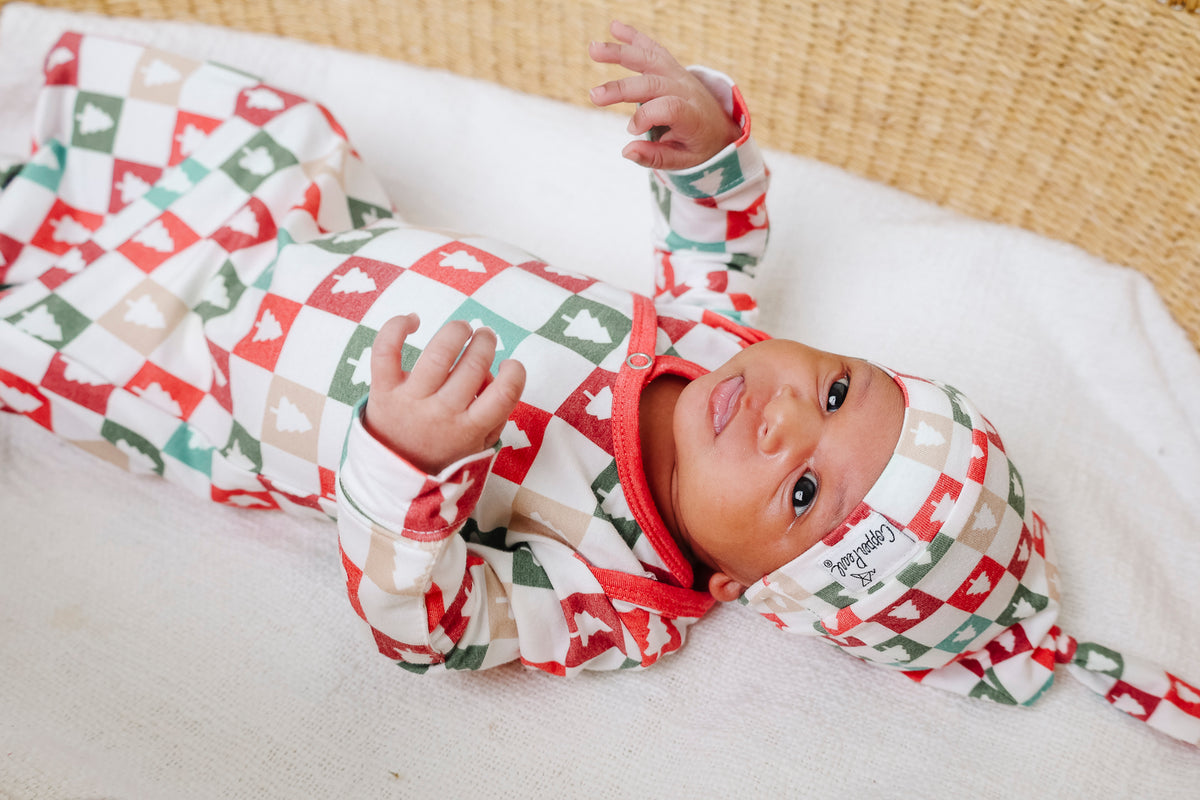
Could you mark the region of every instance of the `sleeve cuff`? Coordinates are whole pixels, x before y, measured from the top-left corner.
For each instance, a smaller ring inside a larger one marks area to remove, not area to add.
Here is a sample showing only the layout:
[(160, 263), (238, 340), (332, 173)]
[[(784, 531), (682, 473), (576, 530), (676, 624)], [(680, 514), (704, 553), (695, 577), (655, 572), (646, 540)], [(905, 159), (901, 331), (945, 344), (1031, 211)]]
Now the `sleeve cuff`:
[[(388, 529), (398, 531), (411, 531), (416, 521), (412, 512), (415, 503), (430, 494), (431, 487), (458, 483), (463, 491), (453, 493), (459, 495), (476, 494), (483, 486), (475, 486), (475, 492), (467, 491), (466, 478), (475, 483), (486, 477), (495, 454), (490, 448), (454, 462), (436, 475), (430, 475), (408, 462), (370, 434), (362, 423), (365, 401), (356, 410), (347, 438), (338, 479), (342, 495), (362, 515)], [(433, 526), (420, 525), (430, 533), (443, 530), (449, 533), (463, 521), (457, 518), (467, 516), (461, 512), (450, 514), (448, 518), (436, 513)]]

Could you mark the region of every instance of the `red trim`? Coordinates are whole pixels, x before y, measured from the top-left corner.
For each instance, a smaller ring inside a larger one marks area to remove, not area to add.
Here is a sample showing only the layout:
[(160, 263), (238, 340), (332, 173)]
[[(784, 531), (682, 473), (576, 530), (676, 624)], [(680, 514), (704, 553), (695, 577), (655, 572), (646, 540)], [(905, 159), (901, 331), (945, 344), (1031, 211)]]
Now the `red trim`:
[[(642, 390), (661, 369), (657, 362), (653, 368), (635, 369), (624, 363), (614, 385), (614, 405), (612, 425), (614, 455), (621, 484), (632, 513), (678, 586), (691, 587), (694, 578), (692, 566), (679, 550), (653, 502), (643, 468), (640, 445), (638, 404)], [(654, 356), (657, 337), (657, 314), (651, 299), (639, 294), (633, 294), (633, 324), (630, 335), (629, 354), (640, 353)]]
[(591, 572), (604, 588), (606, 596), (614, 600), (622, 600), (644, 608), (650, 609), (670, 617), (685, 617), (700, 618), (717, 602), (710, 594), (687, 588), (669, 585), (653, 579), (618, 571), (605, 569), (589, 565)]
[(706, 308), (702, 314), (701, 320), (702, 324), (731, 332), (748, 344), (753, 344), (772, 338), (763, 331), (740, 324), (724, 315)]

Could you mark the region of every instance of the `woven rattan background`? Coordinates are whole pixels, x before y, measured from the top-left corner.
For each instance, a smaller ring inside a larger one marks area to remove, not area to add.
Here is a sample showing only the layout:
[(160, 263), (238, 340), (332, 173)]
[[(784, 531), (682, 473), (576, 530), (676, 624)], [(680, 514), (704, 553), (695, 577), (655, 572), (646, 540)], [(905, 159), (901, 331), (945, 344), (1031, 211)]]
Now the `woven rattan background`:
[(816, 0), (251, 0), (49, 0), (44, 4), (121, 15), (185, 19), (289, 36), (446, 69), (569, 101), (586, 104), (586, 89), (606, 74), (586, 60), (584, 44), (605, 34), (607, 20), (616, 16), (654, 33), (685, 62), (703, 62), (737, 77), (755, 112), (756, 133), (769, 146), (811, 156), (978, 217), (1013, 224), (1065, 241), (1149, 274), (1196, 346), (1200, 342), (1200, 77), (1200, 0)]

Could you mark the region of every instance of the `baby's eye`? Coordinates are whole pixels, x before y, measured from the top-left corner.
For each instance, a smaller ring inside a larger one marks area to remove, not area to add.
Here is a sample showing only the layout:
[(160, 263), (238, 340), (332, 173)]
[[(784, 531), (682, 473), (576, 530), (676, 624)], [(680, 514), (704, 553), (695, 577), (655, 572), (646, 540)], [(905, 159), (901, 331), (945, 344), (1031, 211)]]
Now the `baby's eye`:
[(826, 406), (827, 411), (832, 412), (841, 407), (848, 392), (849, 384), (849, 376), (841, 378), (832, 384), (829, 390)]
[(799, 516), (809, 510), (816, 498), (818, 488), (815, 474), (808, 470), (796, 483), (792, 490), (792, 503), (795, 514)]

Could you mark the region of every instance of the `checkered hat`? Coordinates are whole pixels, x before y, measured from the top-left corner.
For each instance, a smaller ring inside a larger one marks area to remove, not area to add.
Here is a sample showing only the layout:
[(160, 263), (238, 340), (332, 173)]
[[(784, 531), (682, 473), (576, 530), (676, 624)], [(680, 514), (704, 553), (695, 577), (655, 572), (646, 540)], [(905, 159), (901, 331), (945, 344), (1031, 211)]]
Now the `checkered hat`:
[(1044, 522), (1027, 508), (1023, 483), (993, 426), (966, 397), (946, 385), (891, 373), (902, 390), (907, 408), (898, 444), (883, 473), (854, 512), (818, 544), (745, 590), (742, 601), (787, 631), (817, 636), (864, 660), (903, 671), (917, 681), (1009, 704), (1032, 704), (1050, 684), (1056, 664), (1069, 663), (1078, 676), (1116, 706), (1181, 740), (1200, 744), (1200, 690), (1161, 669), (1100, 646), (1074, 640), (1055, 625), (1059, 609), (1056, 572)]

